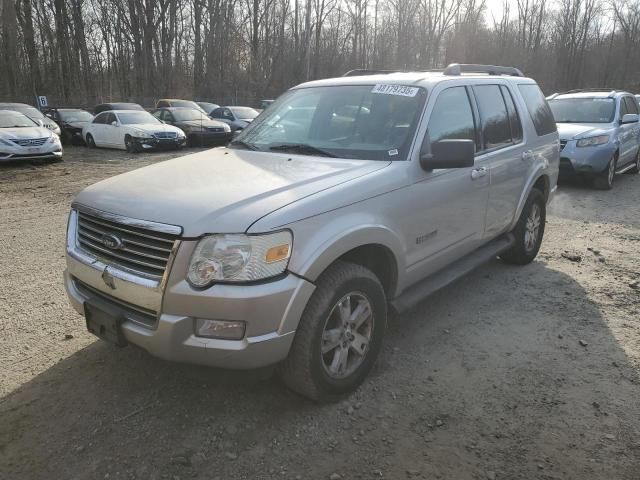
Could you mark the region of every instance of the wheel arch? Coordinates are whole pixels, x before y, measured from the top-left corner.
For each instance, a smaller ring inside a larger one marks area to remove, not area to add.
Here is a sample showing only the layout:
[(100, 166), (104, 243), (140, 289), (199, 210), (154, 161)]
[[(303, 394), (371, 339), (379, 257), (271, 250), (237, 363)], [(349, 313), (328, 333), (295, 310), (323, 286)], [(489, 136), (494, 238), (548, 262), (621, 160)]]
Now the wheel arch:
[(545, 204), (548, 200), (551, 192), (551, 179), (548, 173), (541, 168), (533, 175), (530, 178), (520, 197), (516, 211), (510, 227), (510, 231), (514, 228), (521, 214), (528, 197), (532, 189), (537, 188), (544, 194)]
[(300, 258), (309, 258), (303, 264), (296, 266), (292, 264), (292, 271), (313, 282), (336, 261), (343, 261), (358, 264), (372, 271), (380, 279), (388, 299), (395, 297), (399, 286), (402, 280), (403, 263), (401, 254), (404, 250), (402, 243), (397, 235), (383, 226), (375, 226), (369, 225), (350, 230), (338, 236), (333, 237), (319, 244), (314, 242), (306, 248), (304, 252), (300, 252)]

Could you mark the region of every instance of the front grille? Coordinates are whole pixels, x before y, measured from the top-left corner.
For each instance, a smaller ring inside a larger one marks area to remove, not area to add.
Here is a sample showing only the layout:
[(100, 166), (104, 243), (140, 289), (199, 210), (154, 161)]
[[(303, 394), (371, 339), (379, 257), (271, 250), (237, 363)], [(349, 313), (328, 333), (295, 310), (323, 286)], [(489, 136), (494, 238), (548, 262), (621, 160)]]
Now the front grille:
[(112, 304), (122, 310), (126, 319), (147, 327), (155, 328), (157, 321), (157, 313), (131, 304), (111, 296), (92, 287), (74, 277), (73, 281), (74, 285), (80, 294), (86, 299), (96, 297), (105, 302)]
[(20, 146), (25, 147), (29, 147), (42, 146), (47, 140), (47, 138), (37, 138), (35, 139), (13, 139), (12, 142)]
[(160, 232), (117, 222), (79, 211), (78, 216), (77, 241), (80, 248), (102, 260), (106, 263), (122, 266), (131, 271), (149, 277), (162, 277), (167, 266), (177, 235)]
[(158, 139), (174, 139), (178, 136), (176, 132), (156, 132), (155, 134), (154, 132), (154, 137)]
[(567, 140), (560, 140), (560, 151), (562, 151), (565, 147), (567, 143)]

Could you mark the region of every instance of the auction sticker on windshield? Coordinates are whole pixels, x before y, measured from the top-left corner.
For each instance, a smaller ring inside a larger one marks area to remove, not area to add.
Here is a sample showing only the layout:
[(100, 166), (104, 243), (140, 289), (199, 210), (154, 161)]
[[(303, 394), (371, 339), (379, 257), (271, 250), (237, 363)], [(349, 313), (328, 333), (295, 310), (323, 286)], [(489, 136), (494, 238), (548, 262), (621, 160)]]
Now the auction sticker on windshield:
[(376, 84), (372, 89), (372, 93), (384, 94), (389, 95), (396, 95), (410, 97), (415, 97), (419, 90), (419, 87), (412, 87), (401, 85), (380, 84)]

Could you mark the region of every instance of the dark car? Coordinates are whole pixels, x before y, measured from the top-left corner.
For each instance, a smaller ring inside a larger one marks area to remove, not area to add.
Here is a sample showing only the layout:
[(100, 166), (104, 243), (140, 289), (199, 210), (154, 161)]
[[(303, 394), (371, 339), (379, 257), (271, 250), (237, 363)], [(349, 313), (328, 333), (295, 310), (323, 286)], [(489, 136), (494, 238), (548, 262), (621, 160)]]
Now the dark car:
[(156, 106), (157, 109), (162, 108), (176, 107), (179, 108), (189, 108), (199, 110), (206, 114), (207, 112), (197, 103), (193, 101), (188, 100), (176, 99), (161, 99), (157, 101)]
[(145, 111), (145, 109), (140, 105), (136, 103), (118, 102), (114, 103), (105, 103), (98, 105), (94, 108), (94, 115), (98, 115), (100, 113), (104, 111), (117, 110), (130, 110)]
[(219, 105), (214, 103), (208, 102), (196, 102), (199, 107), (206, 112), (207, 116), (208, 115), (215, 109), (220, 107)]
[(223, 122), (213, 120), (208, 117), (199, 110), (188, 108), (182, 108), (171, 107), (156, 109), (152, 114), (157, 118), (167, 124), (173, 125), (183, 130), (187, 138), (187, 146), (202, 145), (225, 145), (231, 139), (232, 135), (231, 129), (229, 125)]
[(235, 106), (231, 106), (227, 107), (221, 107), (213, 110), (209, 116), (213, 119), (222, 121), (226, 123), (230, 126), (232, 131), (238, 131), (242, 130), (250, 124), (260, 113), (254, 109), (249, 107)]
[(58, 135), (61, 134), (59, 127), (54, 121), (46, 117), (36, 108), (30, 105), (22, 103), (0, 103), (0, 110), (9, 110), (21, 113), (25, 115), (35, 122), (41, 124)]
[(94, 116), (90, 113), (83, 109), (65, 108), (48, 108), (43, 111), (45, 116), (55, 121), (61, 130), (61, 139), (63, 143), (68, 144), (76, 143), (81, 144), (85, 143), (83, 138), (82, 131), (85, 126), (93, 120)]

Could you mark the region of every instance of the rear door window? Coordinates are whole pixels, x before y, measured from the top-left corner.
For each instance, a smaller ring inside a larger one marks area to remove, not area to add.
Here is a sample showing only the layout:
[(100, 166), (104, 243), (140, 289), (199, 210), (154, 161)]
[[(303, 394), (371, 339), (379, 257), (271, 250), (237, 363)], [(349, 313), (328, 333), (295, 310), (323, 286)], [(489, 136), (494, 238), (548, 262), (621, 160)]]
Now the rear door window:
[(537, 84), (519, 84), (518, 87), (521, 93), (530, 116), (539, 137), (557, 131), (555, 120), (547, 101)]
[(624, 97), (623, 99), (626, 106), (627, 113), (632, 114), (638, 114), (638, 108), (636, 103), (633, 99), (632, 97)]
[(466, 87), (461, 86), (459, 87), (453, 87), (443, 90), (438, 96), (430, 117), (422, 148), (422, 153), (430, 153), (432, 149), (431, 145), (436, 142), (449, 139), (470, 139), (477, 143), (476, 138), (476, 130), (474, 117)]
[(521, 121), (511, 93), (506, 86), (500, 86), (507, 108), (511, 130), (512, 141), (515, 143), (521, 142), (523, 138), (523, 131)]
[(99, 114), (94, 118), (93, 123), (96, 124), (105, 124), (106, 122), (107, 117), (108, 113), (102, 112), (104, 113)]
[(484, 149), (489, 150), (512, 144), (511, 126), (506, 104), (500, 89), (500, 85), (476, 85), (473, 88), (478, 106), (480, 117), (482, 127), (481, 127)]

